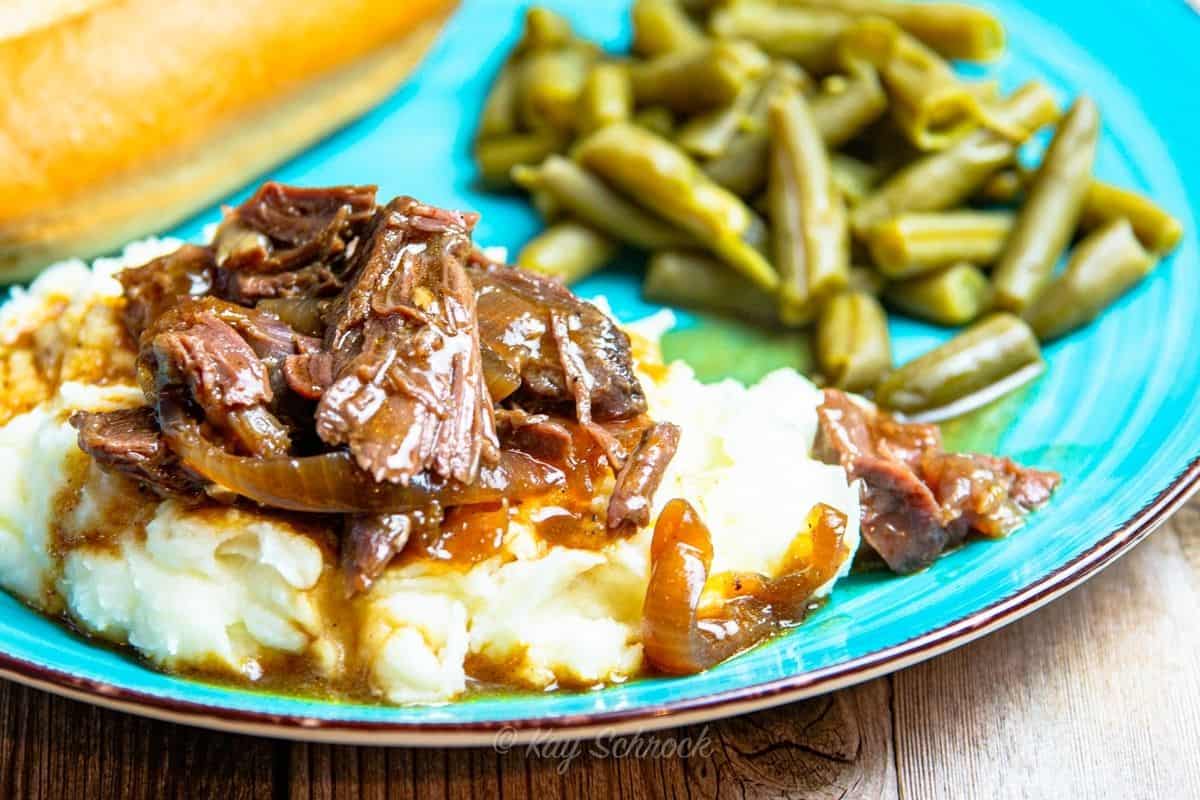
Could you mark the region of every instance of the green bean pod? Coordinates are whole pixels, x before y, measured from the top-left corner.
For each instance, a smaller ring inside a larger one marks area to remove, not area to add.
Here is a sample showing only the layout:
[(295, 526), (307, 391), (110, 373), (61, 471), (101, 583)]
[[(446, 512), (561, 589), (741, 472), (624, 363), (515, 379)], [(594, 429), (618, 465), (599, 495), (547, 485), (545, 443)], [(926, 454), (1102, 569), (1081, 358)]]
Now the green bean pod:
[(837, 66), (838, 44), (844, 34), (855, 23), (853, 19), (845, 14), (818, 9), (784, 7), (777, 4), (752, 0), (735, 0), (730, 4), (715, 11), (710, 18), (710, 30), (721, 38), (751, 41), (770, 55), (791, 60), (807, 70), (826, 73)]
[(690, 233), (701, 243), (764, 289), (773, 289), (779, 284), (779, 277), (761, 252), (751, 243), (763, 235), (763, 223), (740, 199), (710, 180), (683, 151), (670, 142), (632, 124), (618, 123), (591, 134), (577, 145), (575, 156), (585, 166), (646, 207)]
[(565, 17), (547, 8), (534, 6), (527, 11), (521, 37), (515, 49), (515, 54), (522, 56), (538, 50), (552, 50), (560, 48), (572, 42), (575, 38), (570, 22)]
[(670, 138), (674, 135), (676, 126), (673, 113), (667, 108), (660, 106), (651, 106), (635, 112), (632, 119), (634, 123), (664, 138)]
[(610, 124), (630, 119), (633, 112), (633, 101), (632, 88), (627, 69), (624, 65), (610, 62), (601, 62), (592, 66), (580, 94), (576, 127), (579, 132), (586, 134)]
[(871, 267), (861, 266), (852, 266), (849, 272), (848, 287), (849, 291), (866, 293), (874, 296), (878, 296), (885, 291), (887, 281), (880, 273)]
[(1005, 44), (1005, 32), (1001, 22), (983, 9), (957, 3), (935, 2), (899, 2), (895, 0), (781, 0), (785, 5), (816, 8), (858, 16), (877, 16), (889, 19), (936, 51), (944, 58), (977, 61), (986, 61), (999, 57), (1003, 52)]
[(838, 45), (844, 58), (863, 60), (876, 66), (888, 91), (891, 114), (901, 132), (921, 150), (942, 150), (981, 123), (998, 124), (984, 101), (994, 86), (975, 87), (962, 81), (948, 64), (938, 54), (889, 20), (879, 17), (860, 19)]
[[(1093, 179), (1088, 186), (1079, 223), (1081, 230), (1092, 231), (1120, 219), (1128, 219), (1142, 244), (1153, 253), (1161, 256), (1173, 251), (1183, 237), (1183, 227), (1179, 220), (1153, 201), (1138, 192)], [(1012, 202), (1022, 194), (1032, 179), (1032, 174), (1019, 167), (999, 173), (990, 180), (977, 196), (980, 200), (994, 202)]]
[(563, 221), (550, 226), (525, 245), (518, 255), (517, 265), (528, 270), (559, 279), (568, 284), (581, 280), (611, 261), (618, 251), (618, 246), (613, 240), (584, 225), (571, 221)]
[(768, 201), (773, 228), (774, 262), (780, 273), (780, 317), (788, 322), (798, 323), (812, 318), (825, 298), (845, 288), (848, 281), (849, 259), (849, 239), (844, 203), (833, 182), (828, 155), (806, 102), (798, 92), (786, 92), (772, 103), (769, 118), (771, 138)]
[(693, 113), (727, 105), (733, 102), (746, 82), (764, 74), (769, 60), (755, 47), (745, 42), (717, 41), (701, 47), (668, 53), (649, 60), (631, 64), (630, 71), (635, 98), (639, 106), (662, 105), (678, 112)]
[(849, 206), (856, 205), (868, 196), (880, 178), (880, 170), (874, 165), (842, 153), (832, 153), (830, 157), (830, 165), (833, 179), (836, 186)]
[(1090, 99), (1081, 96), (1060, 124), (1032, 183), (993, 276), (996, 291), (995, 300), (997, 307), (1019, 313), (1032, 305), (1048, 282), (1056, 264), (1076, 231), (1090, 182), (1100, 131), (1099, 111)]
[(1105, 226), (1117, 219), (1128, 219), (1139, 239), (1146, 248), (1157, 255), (1165, 255), (1177, 246), (1183, 234), (1182, 224), (1167, 211), (1139, 193), (1094, 180), (1089, 186), (1084, 202), (1084, 206), (1080, 224), (1087, 231)]
[(848, 391), (859, 392), (872, 388), (891, 366), (891, 349), (886, 314), (877, 300), (870, 294), (846, 291), (831, 297), (822, 309), (817, 323), (815, 352), (818, 365), (829, 384)]
[(494, 80), (484, 103), (477, 130), (477, 139), (510, 135), (518, 130), (518, 108), (520, 92), (520, 69), (517, 63), (510, 61), (504, 64)]
[(836, 82), (827, 80), (823, 89), (811, 101), (813, 115), (824, 142), (831, 149), (837, 148), (853, 138), (882, 116), (888, 108), (888, 99), (875, 68), (866, 62), (852, 62), (846, 69), (846, 75)]
[(643, 287), (644, 297), (654, 302), (735, 316), (768, 325), (778, 323), (777, 302), (774, 295), (756, 286), (721, 262), (707, 255), (691, 251), (661, 251), (654, 254), (649, 261)]
[(974, 195), (975, 200), (985, 203), (1007, 205), (1016, 203), (1022, 196), (1027, 182), (1025, 176), (1020, 169), (1014, 167), (998, 171), (982, 185)]
[(888, 278), (901, 279), (939, 270), (960, 262), (987, 265), (994, 263), (1001, 255), (1014, 224), (1014, 213), (1002, 211), (960, 210), (934, 213), (905, 213), (872, 227), (867, 239), (875, 266)]
[(633, 51), (644, 57), (652, 57), (678, 51), (701, 47), (707, 42), (703, 32), (674, 0), (635, 0), (631, 10), (633, 33)]
[(573, 130), (580, 96), (595, 58), (595, 51), (584, 47), (571, 46), (554, 50), (535, 50), (521, 61), (521, 76), (519, 92), (519, 106), (521, 120), (526, 128), (535, 131), (550, 129), (568, 133)]
[(482, 180), (490, 186), (505, 187), (512, 184), (511, 173), (515, 167), (540, 163), (548, 156), (557, 152), (565, 146), (565, 140), (559, 132), (551, 130), (530, 133), (520, 133), (494, 137), (478, 140), (475, 145), (475, 156)]
[(944, 326), (961, 326), (974, 320), (990, 307), (991, 285), (983, 272), (971, 264), (961, 263), (940, 271), (902, 281), (890, 283), (884, 291), (884, 299), (889, 305), (910, 316)]
[(969, 198), (997, 171), (1012, 164), (1021, 141), (1058, 117), (1058, 110), (1053, 97), (1042, 84), (1034, 82), (1023, 87), (998, 108), (996, 113), (1005, 115), (1007, 122), (1024, 130), (1025, 136), (1020, 139), (1009, 139), (989, 129), (977, 129), (942, 151), (928, 154), (896, 172), (854, 210), (852, 221), (855, 233), (864, 237), (875, 224), (904, 212), (939, 211), (954, 207)]
[(761, 88), (761, 80), (746, 84), (732, 103), (725, 107), (704, 112), (689, 119), (678, 131), (675, 140), (685, 151), (706, 159), (720, 156), (727, 150), (734, 139), (747, 123), (748, 113)]
[(608, 236), (647, 250), (695, 247), (694, 238), (617, 193), (596, 176), (573, 161), (558, 155), (551, 155), (536, 167), (524, 167), (513, 170), (513, 181), (528, 191), (539, 191), (552, 198), (573, 217)]
[(980, 394), (1015, 377), (1035, 374), (1043, 365), (1038, 341), (1029, 326), (1017, 316), (998, 312), (969, 327), (942, 345), (886, 374), (875, 387), (875, 400), (884, 407), (906, 413), (927, 412), (945, 408)]
[(1088, 235), (1074, 250), (1065, 269), (1049, 286), (1038, 301), (1027, 313), (1027, 317), (1036, 334), (1043, 340), (1054, 339), (1086, 324), (1150, 273), (1156, 264), (1156, 258), (1144, 248), (1128, 220), (1120, 219), (1109, 223)]
[(746, 115), (744, 128), (729, 144), (724, 153), (706, 162), (703, 168), (714, 181), (742, 197), (748, 197), (764, 185), (766, 181), (769, 142), (768, 123), (769, 106), (772, 99), (788, 88), (799, 90), (807, 84), (807, 75), (788, 62), (774, 61), (771, 66), (754, 101)]

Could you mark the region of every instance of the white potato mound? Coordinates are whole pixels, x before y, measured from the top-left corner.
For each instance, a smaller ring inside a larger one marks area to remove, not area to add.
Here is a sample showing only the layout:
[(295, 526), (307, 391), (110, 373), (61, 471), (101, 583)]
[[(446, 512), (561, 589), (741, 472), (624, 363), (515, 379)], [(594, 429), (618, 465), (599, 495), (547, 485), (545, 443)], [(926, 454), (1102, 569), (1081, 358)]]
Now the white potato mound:
[[(114, 324), (115, 272), (176, 248), (178, 241), (152, 241), (131, 245), (120, 259), (100, 259), (91, 271), (77, 261), (53, 267), (0, 311), (0, 390), (33, 386), (35, 379), (21, 379), (28, 360), (14, 343), (42, 323), (53, 319), (62, 343), (57, 385), (9, 393), (25, 404), (0, 415), (0, 459), (9, 474), (0, 484), (0, 585), (48, 613), (66, 612), (86, 631), (128, 645), (166, 668), (197, 668), (258, 680), (300, 655), (334, 686), (351, 674), (366, 673), (371, 690), (390, 703), (444, 702), (466, 692), (472, 676), (496, 676), (527, 687), (586, 686), (629, 679), (642, 671), (641, 612), (648, 579), (651, 527), (595, 551), (551, 545), (537, 536), (528, 506), (514, 516), (500, 554), (469, 568), (411, 559), (393, 567), (347, 610), (333, 548), (278, 517), (241, 508), (191, 508), (138, 493), (128, 480), (102, 472), (78, 448), (67, 418), (73, 409), (102, 410), (140, 405), (143, 397), (131, 381), (101, 384), (81, 364), (94, 363), (102, 326)], [(631, 326), (652, 417), (681, 426), (681, 444), (657, 494), (654, 515), (672, 498), (683, 497), (695, 506), (713, 533), (713, 572), (752, 571), (774, 576), (813, 504), (823, 502), (847, 514), (850, 553), (838, 577), (845, 574), (859, 542), (857, 488), (847, 484), (844, 471), (810, 458), (821, 392), (793, 370), (778, 370), (749, 389), (733, 381), (702, 385), (684, 363), (660, 364), (656, 341), (674, 322), (666, 312)]]

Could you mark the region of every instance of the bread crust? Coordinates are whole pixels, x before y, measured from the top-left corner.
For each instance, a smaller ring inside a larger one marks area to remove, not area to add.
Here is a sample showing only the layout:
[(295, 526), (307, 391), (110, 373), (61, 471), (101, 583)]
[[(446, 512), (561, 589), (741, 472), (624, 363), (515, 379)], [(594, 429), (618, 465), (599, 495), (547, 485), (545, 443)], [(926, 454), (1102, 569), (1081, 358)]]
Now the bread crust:
[(214, 201), (378, 103), (418, 64), (456, 3), (450, 0), (103, 0), (59, 0), (63, 13), (52, 21), (40, 16), (13, 24), (0, 42), (0, 84), (14, 89), (0, 101), (0, 281), (24, 279), (55, 259), (101, 253), (146, 233), (165, 228)]

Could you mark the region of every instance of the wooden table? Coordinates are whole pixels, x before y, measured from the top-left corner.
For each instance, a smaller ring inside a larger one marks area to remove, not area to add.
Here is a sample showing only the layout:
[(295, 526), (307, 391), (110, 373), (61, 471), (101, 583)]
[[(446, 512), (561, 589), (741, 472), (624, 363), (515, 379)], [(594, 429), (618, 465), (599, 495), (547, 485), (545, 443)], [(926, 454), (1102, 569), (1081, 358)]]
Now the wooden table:
[(656, 734), (702, 751), (686, 759), (604, 759), (583, 753), (569, 762), (522, 752), (392, 750), (303, 745), (200, 731), (112, 713), (0, 681), (0, 798), (98, 798), (464, 798), (639, 797), (968, 798), (1200, 798), (1200, 501), (1193, 501), (1153, 536), (1099, 577), (1039, 612), (976, 643), (894, 675), (835, 694), (725, 722)]

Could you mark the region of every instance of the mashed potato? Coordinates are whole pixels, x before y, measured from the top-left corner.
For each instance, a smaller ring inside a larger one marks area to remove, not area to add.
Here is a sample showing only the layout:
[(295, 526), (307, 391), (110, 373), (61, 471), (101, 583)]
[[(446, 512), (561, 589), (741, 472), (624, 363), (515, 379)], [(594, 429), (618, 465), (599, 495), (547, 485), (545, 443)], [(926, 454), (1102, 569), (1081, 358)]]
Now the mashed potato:
[[(523, 508), (512, 521), (500, 554), (468, 567), (412, 558), (391, 567), (367, 594), (349, 603), (341, 590), (334, 532), (301, 527), (294, 519), (242, 508), (193, 508), (152, 497), (123, 478), (102, 472), (77, 448), (68, 417), (76, 409), (103, 410), (141, 405), (142, 395), (134, 384), (132, 351), (116, 319), (121, 287), (112, 277), (117, 270), (174, 249), (179, 242), (152, 241), (132, 245), (120, 259), (58, 264), (0, 309), (0, 460), (10, 466), (8, 479), (0, 482), (0, 585), (46, 613), (68, 613), (82, 629), (129, 646), (166, 668), (198, 668), (257, 681), (294, 666), (297, 657), (333, 688), (365, 675), (368, 690), (392, 703), (441, 702), (459, 696), (474, 679), (497, 679), (530, 687), (585, 686), (635, 677), (641, 669), (640, 616), (648, 578), (651, 527), (594, 551), (549, 545), (528, 520), (537, 509)], [(857, 488), (848, 485), (843, 471), (810, 458), (820, 392), (793, 370), (777, 371), (749, 389), (732, 381), (704, 385), (684, 363), (660, 364), (656, 341), (673, 321), (666, 312), (631, 326), (652, 417), (677, 423), (684, 434), (657, 496), (655, 514), (672, 498), (685, 497), (698, 509), (714, 536), (713, 572), (748, 570), (774, 576), (812, 505), (823, 501), (847, 514), (850, 553), (839, 575), (845, 575), (858, 542)]]

